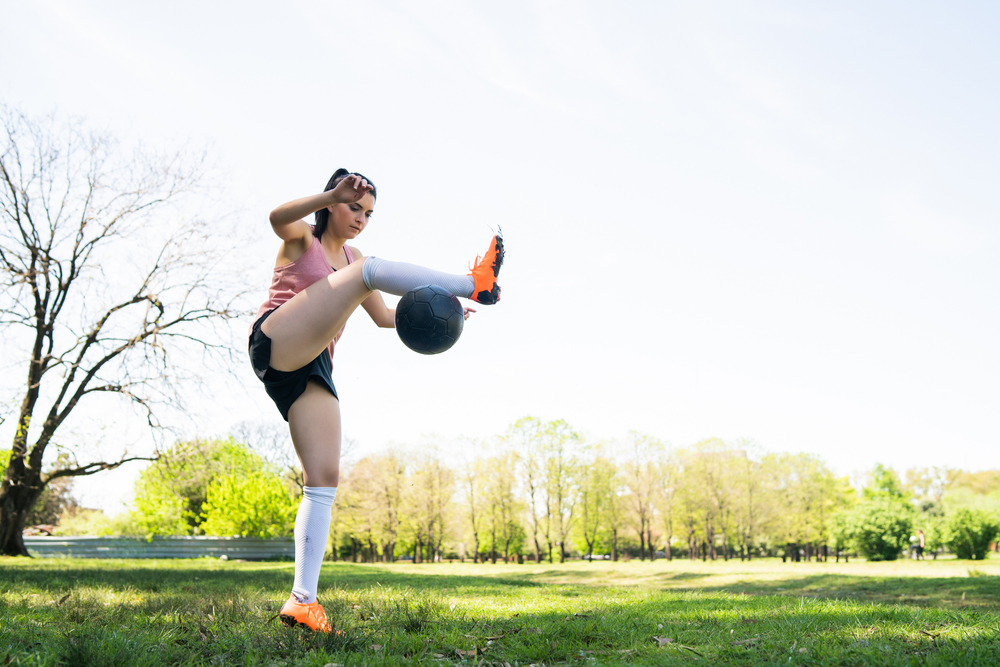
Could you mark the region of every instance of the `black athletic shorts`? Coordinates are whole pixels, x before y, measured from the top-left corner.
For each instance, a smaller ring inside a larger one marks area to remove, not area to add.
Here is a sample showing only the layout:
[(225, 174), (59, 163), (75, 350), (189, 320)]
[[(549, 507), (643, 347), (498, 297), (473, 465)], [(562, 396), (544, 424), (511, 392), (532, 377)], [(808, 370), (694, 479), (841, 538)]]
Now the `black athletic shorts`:
[(275, 370), (269, 366), (271, 351), (271, 339), (261, 331), (261, 325), (276, 308), (268, 311), (254, 323), (249, 340), (248, 350), (253, 369), (258, 378), (263, 382), (266, 392), (276, 405), (284, 420), (288, 422), (288, 412), (291, 406), (305, 390), (308, 382), (312, 380), (329, 389), (332, 394), (339, 399), (332, 378), (332, 365), (329, 352), (325, 349), (311, 362), (299, 369), (288, 372)]

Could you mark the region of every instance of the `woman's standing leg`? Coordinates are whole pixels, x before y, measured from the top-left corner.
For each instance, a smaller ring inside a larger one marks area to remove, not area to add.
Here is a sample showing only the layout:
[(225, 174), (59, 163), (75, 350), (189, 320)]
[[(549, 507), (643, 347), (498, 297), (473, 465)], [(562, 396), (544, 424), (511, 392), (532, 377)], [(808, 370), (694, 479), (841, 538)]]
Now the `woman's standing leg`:
[(339, 402), (325, 386), (309, 381), (304, 392), (289, 409), (288, 418), (290, 434), (304, 473), (304, 487), (294, 527), (295, 555), (294, 583), (291, 596), (279, 613), (284, 623), (291, 625), (300, 623), (319, 631), (332, 632), (322, 608), (317, 602), (318, 581), (330, 531), (332, 507), (338, 486), (341, 437)]

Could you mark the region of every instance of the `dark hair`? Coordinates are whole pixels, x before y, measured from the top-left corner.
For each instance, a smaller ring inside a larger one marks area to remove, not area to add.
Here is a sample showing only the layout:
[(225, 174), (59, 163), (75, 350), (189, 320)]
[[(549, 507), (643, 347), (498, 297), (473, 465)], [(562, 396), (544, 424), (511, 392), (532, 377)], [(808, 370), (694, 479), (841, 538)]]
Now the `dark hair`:
[[(357, 172), (351, 172), (344, 168), (340, 168), (335, 171), (324, 188), (324, 192), (332, 190), (345, 178), (350, 175), (358, 176), (366, 180), (372, 188), (371, 193), (373, 199), (377, 199), (377, 191), (375, 186), (370, 179)], [(325, 207), (315, 212), (315, 224), (313, 228), (313, 234), (316, 238), (320, 238), (325, 231), (328, 223), (329, 211)]]

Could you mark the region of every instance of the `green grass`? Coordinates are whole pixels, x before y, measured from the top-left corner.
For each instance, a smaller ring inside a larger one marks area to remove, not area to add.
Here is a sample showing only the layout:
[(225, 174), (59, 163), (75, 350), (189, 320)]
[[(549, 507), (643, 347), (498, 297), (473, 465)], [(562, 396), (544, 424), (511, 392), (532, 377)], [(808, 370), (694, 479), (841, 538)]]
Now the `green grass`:
[(324, 565), (319, 596), (340, 636), (322, 636), (283, 627), (274, 617), (292, 582), (292, 564), (197, 561), (0, 559), (0, 665), (269, 665), (292, 666), (359, 665), (674, 665), (1000, 665), (1000, 560), (973, 564), (956, 561), (875, 563), (688, 562), (496, 565)]

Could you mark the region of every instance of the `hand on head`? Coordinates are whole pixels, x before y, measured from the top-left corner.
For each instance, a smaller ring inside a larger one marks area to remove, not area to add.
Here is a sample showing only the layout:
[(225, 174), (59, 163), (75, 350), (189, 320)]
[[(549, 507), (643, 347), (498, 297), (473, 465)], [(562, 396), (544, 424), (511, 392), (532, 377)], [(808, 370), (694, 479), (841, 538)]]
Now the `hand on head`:
[(358, 201), (373, 189), (366, 179), (354, 174), (350, 174), (341, 180), (332, 191), (335, 198), (339, 203), (353, 203)]

